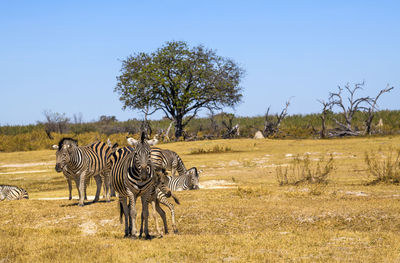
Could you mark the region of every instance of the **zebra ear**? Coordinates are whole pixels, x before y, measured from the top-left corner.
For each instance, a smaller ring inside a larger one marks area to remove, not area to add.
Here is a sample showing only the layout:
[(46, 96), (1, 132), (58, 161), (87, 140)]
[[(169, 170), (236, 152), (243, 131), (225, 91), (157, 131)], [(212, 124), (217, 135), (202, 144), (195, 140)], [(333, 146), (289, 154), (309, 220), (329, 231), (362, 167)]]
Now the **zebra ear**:
[(55, 150), (59, 149), (58, 145), (52, 145), (52, 149), (56, 149)]
[(129, 145), (134, 146), (136, 146), (138, 143), (138, 141), (130, 137), (127, 137), (127, 141)]

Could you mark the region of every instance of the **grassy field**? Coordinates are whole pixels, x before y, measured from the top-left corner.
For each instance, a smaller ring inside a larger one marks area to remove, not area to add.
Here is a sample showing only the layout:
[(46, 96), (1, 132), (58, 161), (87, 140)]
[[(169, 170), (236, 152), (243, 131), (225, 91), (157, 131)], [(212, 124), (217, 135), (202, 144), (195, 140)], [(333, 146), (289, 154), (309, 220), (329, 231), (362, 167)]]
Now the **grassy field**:
[[(176, 207), (177, 224), (180, 234), (172, 234), (149, 241), (123, 239), (123, 226), (119, 222), (118, 202), (114, 199), (111, 203), (100, 202), (82, 207), (77, 206), (77, 190), (73, 188), (74, 200), (40, 200), (44, 198), (68, 197), (67, 184), (63, 176), (54, 172), (55, 152), (50, 150), (25, 152), (0, 153), (0, 184), (9, 184), (21, 186), (29, 192), (30, 200), (0, 202), (0, 262), (323, 262), (400, 262), (400, 186), (387, 184), (367, 185), (373, 178), (369, 177), (364, 159), (365, 152), (372, 150), (385, 152), (391, 148), (400, 149), (400, 136), (387, 137), (320, 140), (254, 140), (248, 139), (183, 142), (160, 145), (178, 152), (188, 168), (194, 166), (203, 170), (200, 181), (202, 190), (177, 192), (182, 204)], [(336, 168), (326, 185), (279, 186), (276, 177), (276, 167), (290, 164), (293, 156), (307, 154), (315, 161), (319, 158), (333, 154)], [(95, 195), (94, 182), (89, 189), (88, 195)], [(150, 227), (154, 232), (154, 222), (150, 218)], [(165, 207), (169, 222), (171, 227), (169, 212)]]

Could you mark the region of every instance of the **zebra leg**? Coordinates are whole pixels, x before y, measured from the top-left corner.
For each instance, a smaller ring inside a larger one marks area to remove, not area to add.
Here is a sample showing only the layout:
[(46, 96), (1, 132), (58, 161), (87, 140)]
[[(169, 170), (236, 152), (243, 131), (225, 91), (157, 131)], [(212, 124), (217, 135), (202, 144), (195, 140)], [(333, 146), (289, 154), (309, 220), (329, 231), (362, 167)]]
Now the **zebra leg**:
[(147, 200), (142, 198), (142, 211), (144, 219), (144, 227), (145, 239), (151, 239), (151, 236), (149, 235), (148, 224), (148, 219), (149, 213), (148, 208), (148, 204)]
[(130, 237), (131, 233), (130, 229), (129, 228), (129, 222), (130, 224), (129, 215), (129, 209), (127, 204), (127, 200), (126, 197), (119, 197), (121, 218), (122, 220), (122, 213), (123, 213), (125, 221), (125, 234), (124, 236), (125, 238)]
[(136, 208), (136, 198), (134, 194), (128, 189), (127, 189), (129, 201), (130, 219), (129, 225), (130, 233), (131, 238), (135, 239), (137, 238), (136, 233), (137, 235), (136, 220), (137, 213)]
[(75, 181), (76, 187), (78, 192), (79, 198), (80, 199), (81, 198), (81, 194), (79, 188), (79, 182), (80, 182), (79, 178), (76, 178)]
[(79, 190), (78, 188), (79, 194), (79, 201), (78, 205), (80, 206), (84, 206), (84, 200), (85, 190), (85, 186), (86, 172), (85, 171), (80, 175), (79, 180)]
[[(160, 204), (158, 200), (157, 200), (153, 202), (152, 201), (153, 209), (153, 210), (156, 210), (161, 217), (164, 225), (164, 233), (167, 234), (168, 234), (168, 228), (167, 224), (166, 215), (164, 211), (160, 206)], [(159, 233), (159, 234), (162, 238), (162, 234), (160, 229), (158, 229), (158, 223), (156, 220), (157, 229)], [(154, 212), (154, 217), (155, 215), (155, 211)]]
[(110, 193), (111, 181), (110, 174), (108, 173), (106, 174), (104, 174), (104, 182), (105, 194), (105, 198), (107, 202), (110, 202)]
[(98, 174), (94, 176), (96, 183), (97, 188), (96, 191), (95, 200), (94, 198), (93, 202), (97, 202), (99, 199), (102, 183), (101, 176)]
[[(157, 206), (156, 201), (153, 201), (151, 202), (152, 206), (152, 215), (154, 219), (156, 227), (157, 232), (160, 237), (164, 236), (163, 235), (163, 234), (159, 225), (158, 220), (156, 213), (156, 211), (160, 213), (158, 210), (156, 206)], [(160, 215), (162, 218), (164, 223), (164, 219), (161, 214)], [(165, 216), (165, 213), (164, 214)]]
[(88, 200), (87, 197), (87, 188), (90, 182), (90, 177), (86, 178), (85, 180), (84, 195), (84, 200)]
[(69, 200), (72, 200), (72, 183), (71, 178), (66, 178), (68, 183), (69, 195)]
[(175, 234), (178, 233), (178, 230), (176, 226), (175, 220), (175, 216), (174, 205), (171, 203), (165, 198), (161, 198), (160, 201), (163, 204), (168, 207), (171, 213), (171, 218), (173, 230)]
[(143, 217), (144, 219), (143, 215), (143, 211), (142, 210), (141, 217), (141, 224), (140, 229), (139, 238), (141, 238), (143, 233)]

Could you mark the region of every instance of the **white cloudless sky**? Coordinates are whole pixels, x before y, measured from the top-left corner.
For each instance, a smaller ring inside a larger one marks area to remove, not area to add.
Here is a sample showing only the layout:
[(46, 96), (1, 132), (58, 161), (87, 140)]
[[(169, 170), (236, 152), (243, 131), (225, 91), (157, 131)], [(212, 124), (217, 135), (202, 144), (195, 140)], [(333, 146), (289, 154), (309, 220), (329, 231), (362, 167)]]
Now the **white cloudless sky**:
[[(246, 70), (246, 74), (241, 84), (243, 88), (243, 102), (233, 110), (226, 110), (240, 116), (263, 115), (270, 104), (272, 113), (280, 111), (287, 99), (292, 98), (289, 114), (319, 113), (321, 107), (317, 99), (327, 99), (330, 91), (336, 91), (338, 85), (353, 84), (365, 81), (365, 88), (360, 94), (374, 96), (388, 84), (396, 88), (390, 93), (382, 96), (379, 103), (381, 109), (399, 109), (400, 85), (400, 1), (180, 1), (0, 1), (0, 125), (32, 124), (44, 119), (43, 111), (48, 110), (65, 114), (69, 117), (82, 112), (84, 122), (96, 120), (102, 115), (114, 115), (120, 120), (143, 117), (139, 112), (123, 109), (117, 93), (113, 92), (121, 66), (121, 60), (137, 52), (151, 52), (164, 45), (166, 41), (181, 40), (192, 46), (201, 44), (217, 51), (218, 55), (231, 58)], [(163, 117), (161, 113), (153, 118)]]

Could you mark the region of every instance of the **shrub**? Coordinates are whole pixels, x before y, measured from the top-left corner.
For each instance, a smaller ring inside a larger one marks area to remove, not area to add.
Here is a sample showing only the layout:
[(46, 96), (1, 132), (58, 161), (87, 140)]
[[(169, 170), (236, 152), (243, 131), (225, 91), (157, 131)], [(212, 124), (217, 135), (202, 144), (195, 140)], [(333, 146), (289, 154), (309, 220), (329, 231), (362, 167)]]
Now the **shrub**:
[(190, 153), (191, 154), (204, 154), (215, 153), (232, 152), (232, 149), (230, 147), (226, 146), (225, 147), (223, 146), (215, 145), (213, 148), (209, 149), (200, 148), (192, 149)]
[(326, 162), (323, 157), (319, 158), (315, 165), (310, 159), (308, 154), (304, 158), (297, 156), (293, 159), (292, 163), (285, 167), (280, 166), (276, 168), (277, 182), (278, 180), (279, 185), (297, 185), (306, 183), (311, 184), (326, 184), (328, 176), (334, 169), (334, 161), (332, 153), (329, 158)]
[(381, 182), (392, 184), (400, 184), (400, 149), (396, 151), (392, 149), (388, 149), (390, 150), (385, 154), (379, 152), (375, 152), (371, 151), (370, 153), (366, 152), (365, 155), (365, 161), (367, 165), (367, 169), (370, 175), (374, 177), (374, 180), (368, 184), (375, 184)]

